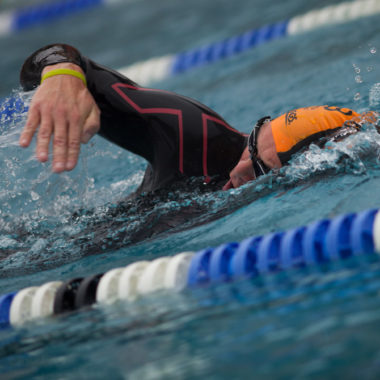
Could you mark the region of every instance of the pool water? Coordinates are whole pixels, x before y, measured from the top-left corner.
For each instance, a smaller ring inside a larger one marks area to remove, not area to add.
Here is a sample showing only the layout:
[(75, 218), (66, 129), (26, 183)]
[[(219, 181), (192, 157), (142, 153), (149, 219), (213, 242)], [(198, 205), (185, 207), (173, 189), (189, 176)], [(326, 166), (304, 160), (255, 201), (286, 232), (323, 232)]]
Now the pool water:
[[(35, 322), (20, 329), (0, 330), (0, 372), (4, 378), (99, 378), (188, 379), (203, 376), (211, 379), (234, 378), (349, 378), (377, 379), (380, 374), (379, 328), (380, 324), (380, 262), (377, 257), (368, 255), (318, 267), (291, 271), (186, 291), (182, 293), (159, 292), (131, 303), (121, 302), (105, 307), (94, 307), (64, 316)], [(22, 112), (10, 120), (2, 120), (0, 127), (0, 201), (0, 294), (51, 281), (91, 275), (132, 263), (242, 240), (247, 237), (300, 226), (323, 218), (380, 207), (380, 136), (370, 124), (362, 132), (326, 149), (315, 147), (295, 157), (290, 166), (230, 192), (174, 192), (149, 207), (129, 208), (122, 221), (115, 221), (105, 230), (89, 228), (96, 223), (109, 220), (112, 209), (139, 185), (146, 167), (143, 160), (96, 137), (83, 149), (79, 166), (72, 172), (59, 175), (52, 174), (50, 164), (39, 164), (34, 158), (33, 146), (25, 151), (18, 147), (18, 137), (26, 115)], [(271, 42), (234, 57), (151, 85), (193, 97), (213, 108), (235, 127), (248, 134), (254, 121), (265, 115), (277, 116), (293, 108), (323, 104), (352, 108), (359, 112), (372, 109), (380, 111), (380, 94), (375, 91), (379, 78), (380, 29), (377, 15)], [(42, 45), (58, 41), (72, 44), (99, 63), (117, 68), (145, 59), (186, 50), (338, 2), (297, 0), (268, 2), (261, 0), (195, 0), (188, 3), (177, 0), (137, 0), (115, 4), (0, 39), (1, 49), (9, 53), (0, 62), (2, 77), (0, 95), (21, 97), (27, 103), (31, 95), (19, 92), (17, 74), (26, 56)], [(182, 225), (152, 235), (151, 228), (189, 206), (198, 208), (197, 215)], [(100, 233), (108, 235), (105, 242), (89, 253), (81, 243), (83, 236), (96, 238)]]

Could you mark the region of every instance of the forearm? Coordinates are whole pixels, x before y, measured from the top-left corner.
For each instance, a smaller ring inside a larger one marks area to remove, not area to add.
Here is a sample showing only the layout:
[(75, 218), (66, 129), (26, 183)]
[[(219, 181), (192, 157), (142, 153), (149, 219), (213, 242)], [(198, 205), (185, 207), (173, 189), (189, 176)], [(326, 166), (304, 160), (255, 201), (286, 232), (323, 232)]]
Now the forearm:
[[(67, 68), (82, 72), (86, 76), (88, 90), (91, 94), (101, 112), (101, 125), (99, 134), (118, 145), (151, 160), (150, 156), (146, 152), (151, 150), (145, 148), (151, 145), (147, 139), (147, 132), (148, 124), (145, 117), (122, 101), (113, 89), (112, 85), (120, 82), (135, 86), (136, 84), (115, 71), (97, 64), (84, 56), (75, 48), (65, 44), (55, 44), (39, 49), (26, 60), (21, 70), (20, 79), (22, 87), (26, 90), (31, 90), (39, 86), (42, 75), (51, 70), (58, 68)], [(79, 79), (64, 75), (62, 79), (64, 83)], [(53, 81), (50, 87), (58, 85)], [(47, 82), (53, 79), (48, 78)]]

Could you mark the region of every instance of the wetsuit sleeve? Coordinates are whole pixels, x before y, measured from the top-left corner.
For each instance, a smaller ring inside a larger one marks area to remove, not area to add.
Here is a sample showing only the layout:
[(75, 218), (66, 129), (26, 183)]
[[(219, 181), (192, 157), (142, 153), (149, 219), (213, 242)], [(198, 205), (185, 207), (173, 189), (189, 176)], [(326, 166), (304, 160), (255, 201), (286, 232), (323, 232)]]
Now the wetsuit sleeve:
[(36, 88), (40, 84), (42, 69), (47, 66), (66, 62), (75, 64), (81, 67), (85, 74), (88, 88), (95, 100), (101, 112), (101, 124), (99, 135), (124, 148), (143, 157), (151, 162), (153, 158), (153, 143), (148, 120), (140, 113), (136, 112), (125, 104), (115, 92), (112, 88), (113, 83), (124, 83), (131, 86), (135, 86), (134, 82), (115, 71), (100, 65), (83, 56), (77, 49), (69, 45), (63, 44), (54, 44), (41, 48), (34, 53), (25, 61), (20, 74), (20, 82), (24, 90), (28, 91)]
[(85, 72), (86, 66), (84, 61), (78, 50), (71, 46), (63, 44), (57, 44), (53, 45), (49, 45), (38, 50), (26, 59), (21, 70), (20, 77), (20, 82), (22, 87), (26, 92), (35, 89), (40, 83), (42, 70), (47, 66), (55, 64), (67, 62), (75, 64), (81, 67)]

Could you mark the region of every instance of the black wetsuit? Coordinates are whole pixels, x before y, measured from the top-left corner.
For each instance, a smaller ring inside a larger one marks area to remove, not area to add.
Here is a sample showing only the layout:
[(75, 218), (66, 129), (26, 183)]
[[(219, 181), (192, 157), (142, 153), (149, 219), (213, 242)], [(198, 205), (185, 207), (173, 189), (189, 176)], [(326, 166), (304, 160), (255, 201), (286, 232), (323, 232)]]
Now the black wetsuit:
[(247, 136), (239, 132), (226, 123), (218, 114), (197, 101), (171, 92), (143, 88), (119, 73), (100, 65), (81, 55), (78, 50), (68, 45), (57, 44), (44, 47), (33, 54), (25, 61), (20, 76), (21, 84), (26, 91), (39, 86), (42, 70), (45, 66), (65, 62), (69, 62), (79, 65), (85, 73), (89, 89), (101, 111), (101, 126), (99, 134), (117, 145), (143, 157), (149, 162), (143, 181), (136, 193), (155, 191), (156, 190), (191, 177), (202, 177), (205, 183), (213, 183), (218, 190), (229, 179), (229, 173), (238, 162), (247, 142)]

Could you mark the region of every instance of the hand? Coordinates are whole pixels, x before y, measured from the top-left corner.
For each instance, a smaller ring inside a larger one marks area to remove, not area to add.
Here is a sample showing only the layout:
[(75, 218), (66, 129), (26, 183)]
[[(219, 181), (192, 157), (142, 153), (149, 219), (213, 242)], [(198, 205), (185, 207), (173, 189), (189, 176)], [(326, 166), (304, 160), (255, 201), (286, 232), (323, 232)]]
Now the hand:
[(239, 162), (230, 173), (230, 180), (223, 186), (223, 190), (228, 190), (232, 188), (236, 188), (241, 186), (250, 181), (256, 178), (254, 174), (251, 158), (241, 159)]
[[(95, 101), (81, 79), (67, 75), (58, 75), (46, 79), (39, 87), (32, 99), (26, 124), (20, 137), (19, 144), (23, 147), (28, 147), (38, 128), (36, 154), (38, 160), (45, 163), (48, 159), (49, 144), (52, 139), (53, 145), (53, 171), (57, 173), (72, 170), (77, 164), (81, 143), (87, 143), (98, 131), (100, 127), (100, 111)], [(79, 66), (69, 63), (63, 63), (44, 67), (43, 74), (51, 70), (59, 68), (67, 68), (83, 72)]]

